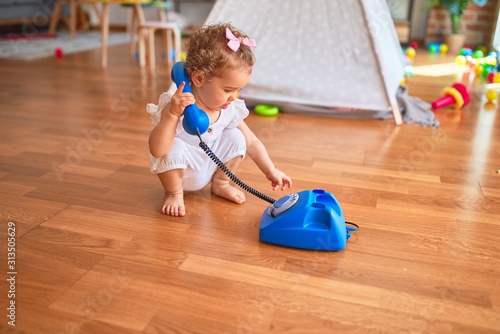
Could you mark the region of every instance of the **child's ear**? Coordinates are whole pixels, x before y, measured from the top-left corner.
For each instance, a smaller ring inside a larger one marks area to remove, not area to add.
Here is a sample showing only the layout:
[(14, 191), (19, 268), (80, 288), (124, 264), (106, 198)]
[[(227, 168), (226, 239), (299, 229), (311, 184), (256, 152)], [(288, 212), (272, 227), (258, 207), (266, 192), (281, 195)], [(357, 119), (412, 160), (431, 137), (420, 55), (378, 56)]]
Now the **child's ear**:
[(193, 85), (197, 87), (202, 87), (205, 80), (205, 76), (204, 72), (200, 71), (194, 71), (191, 76), (191, 80)]

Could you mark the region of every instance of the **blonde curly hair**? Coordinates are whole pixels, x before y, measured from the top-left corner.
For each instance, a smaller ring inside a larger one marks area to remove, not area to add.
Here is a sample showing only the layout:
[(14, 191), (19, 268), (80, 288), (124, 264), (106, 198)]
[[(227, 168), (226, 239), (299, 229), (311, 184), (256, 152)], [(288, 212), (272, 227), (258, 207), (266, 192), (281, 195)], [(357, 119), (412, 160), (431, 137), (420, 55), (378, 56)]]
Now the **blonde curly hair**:
[(202, 71), (208, 78), (215, 77), (220, 77), (224, 71), (242, 68), (247, 68), (250, 72), (255, 62), (255, 57), (250, 47), (242, 44), (236, 52), (231, 49), (227, 46), (228, 40), (226, 37), (226, 28), (229, 28), (235, 37), (248, 37), (246, 34), (234, 27), (229, 23), (222, 23), (204, 26), (195, 32), (189, 39), (186, 46), (187, 47), (185, 68), (189, 76), (195, 71)]

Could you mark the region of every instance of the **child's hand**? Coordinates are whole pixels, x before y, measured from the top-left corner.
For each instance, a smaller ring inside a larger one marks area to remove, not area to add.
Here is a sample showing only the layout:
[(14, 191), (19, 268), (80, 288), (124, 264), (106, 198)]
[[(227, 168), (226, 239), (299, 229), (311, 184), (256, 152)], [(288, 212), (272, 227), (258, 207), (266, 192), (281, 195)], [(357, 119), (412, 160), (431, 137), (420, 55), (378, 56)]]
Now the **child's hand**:
[(266, 174), (267, 179), (271, 181), (271, 185), (274, 191), (275, 190), (281, 187), (281, 190), (285, 190), (287, 188), (291, 188), (292, 186), (292, 182), (290, 178), (286, 174), (275, 168), (273, 171), (271, 171), (267, 176)]
[(186, 93), (182, 92), (186, 82), (182, 82), (179, 86), (176, 91), (172, 97), (170, 104), (169, 112), (173, 115), (180, 118), (183, 114), (185, 108), (190, 105), (195, 103), (196, 101), (192, 93)]

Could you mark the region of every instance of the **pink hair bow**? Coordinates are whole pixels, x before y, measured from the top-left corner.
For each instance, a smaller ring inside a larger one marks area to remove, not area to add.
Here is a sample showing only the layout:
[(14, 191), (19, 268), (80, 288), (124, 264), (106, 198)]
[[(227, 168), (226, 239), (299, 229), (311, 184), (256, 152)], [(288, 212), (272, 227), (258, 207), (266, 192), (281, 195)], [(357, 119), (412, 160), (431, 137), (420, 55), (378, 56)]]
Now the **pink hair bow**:
[(227, 46), (235, 52), (239, 49), (239, 48), (241, 44), (245, 45), (249, 47), (254, 48), (256, 47), (256, 43), (254, 39), (251, 39), (247, 37), (235, 37), (234, 35), (229, 28), (226, 28), (226, 37), (228, 40)]

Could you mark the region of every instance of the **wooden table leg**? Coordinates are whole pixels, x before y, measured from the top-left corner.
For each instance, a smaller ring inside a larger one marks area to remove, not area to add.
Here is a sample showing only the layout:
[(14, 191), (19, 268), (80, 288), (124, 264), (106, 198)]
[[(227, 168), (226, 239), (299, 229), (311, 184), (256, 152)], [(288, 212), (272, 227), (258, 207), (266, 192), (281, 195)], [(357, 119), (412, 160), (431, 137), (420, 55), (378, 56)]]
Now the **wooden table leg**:
[(101, 15), (102, 19), (101, 23), (102, 39), (101, 62), (102, 68), (107, 68), (107, 60), (108, 56), (107, 52), (109, 31), (109, 5), (107, 2), (103, 2), (102, 5), (102, 11)]

